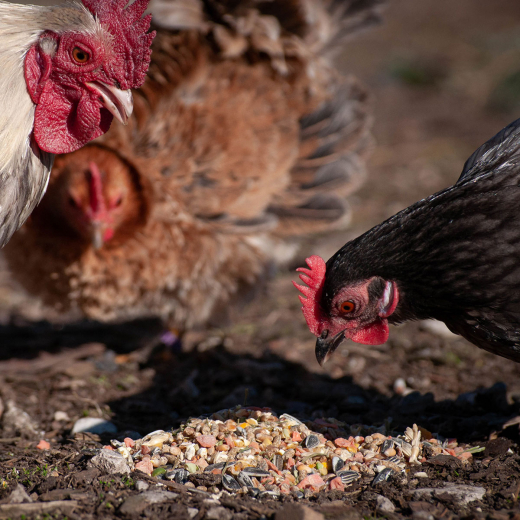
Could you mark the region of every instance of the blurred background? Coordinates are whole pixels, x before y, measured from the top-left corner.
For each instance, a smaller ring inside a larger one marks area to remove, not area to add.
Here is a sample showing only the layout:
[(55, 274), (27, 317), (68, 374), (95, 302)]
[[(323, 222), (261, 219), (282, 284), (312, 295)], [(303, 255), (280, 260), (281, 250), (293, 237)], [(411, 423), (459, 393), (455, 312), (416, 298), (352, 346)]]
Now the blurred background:
[[(353, 210), (351, 224), (347, 229), (322, 234), (305, 240), (289, 269), (279, 272), (266, 291), (246, 308), (233, 316), (229, 325), (207, 331), (189, 332), (185, 339), (185, 352), (195, 347), (202, 357), (215, 348), (223, 348), (229, 355), (280, 360), (304, 367), (306, 380), (314, 373), (323, 375), (314, 358), (314, 340), (305, 325), (291, 281), (294, 277), (292, 269), (301, 264), (306, 256), (315, 253), (327, 258), (347, 241), (412, 203), (456, 182), (465, 161), (478, 146), (520, 115), (520, 3), (507, 0), (487, 2), (475, 0), (390, 0), (383, 14), (382, 23), (357, 36), (337, 55), (336, 63), (343, 74), (356, 76), (368, 87), (373, 108), (373, 132), (376, 143), (368, 164), (368, 177), (363, 187), (349, 198)], [(405, 388), (424, 393), (431, 392), (436, 400), (452, 399), (481, 385), (488, 388), (500, 381), (506, 382), (508, 404), (517, 403), (520, 398), (520, 370), (516, 364), (480, 351), (436, 324), (407, 324), (391, 331), (389, 344), (370, 349), (349, 342), (324, 368), (326, 376), (355, 386), (354, 393), (376, 392), (380, 396), (391, 396)], [(59, 323), (61, 316), (43, 307), (14, 283), (8, 271), (3, 269), (1, 275), (0, 309), (3, 322), (25, 327), (36, 321), (51, 318)], [(274, 402), (278, 394), (260, 389), (265, 382), (251, 383), (252, 374), (237, 383), (228, 382), (235, 376), (229, 374), (223, 379), (230, 395), (204, 401), (198, 393), (190, 402), (200, 402), (202, 407), (222, 405), (228, 396), (241, 394), (245, 384), (253, 388), (253, 398), (263, 402)], [(163, 388), (157, 373), (148, 371), (139, 381), (121, 383), (126, 369), (117, 373), (109, 373), (105, 379), (123, 385), (107, 391), (107, 398), (118, 399), (141, 390), (153, 380), (157, 393)], [(204, 388), (203, 375), (212, 368), (199, 359), (199, 368), (193, 367), (191, 382), (185, 382), (184, 393), (191, 383)], [(16, 343), (16, 329), (7, 327), (6, 341), (27, 349), (35, 337)], [(59, 328), (52, 328), (52, 335), (44, 325), (40, 332), (49, 335), (48, 344), (60, 344)], [(124, 337), (134, 346), (139, 342), (134, 340), (144, 329), (132, 327)], [(217, 370), (247, 370), (234, 357), (232, 363)], [(324, 400), (330, 389), (327, 385), (315, 398)], [(352, 402), (343, 406), (351, 413), (360, 413)], [(109, 342), (108, 346), (121, 356), (122, 347)], [(329, 413), (345, 411), (330, 404)], [(64, 343), (78, 343), (70, 333)], [(141, 362), (135, 372), (151, 366)], [(100, 376), (95, 367), (87, 377)], [(178, 371), (183, 364), (175, 357)]]

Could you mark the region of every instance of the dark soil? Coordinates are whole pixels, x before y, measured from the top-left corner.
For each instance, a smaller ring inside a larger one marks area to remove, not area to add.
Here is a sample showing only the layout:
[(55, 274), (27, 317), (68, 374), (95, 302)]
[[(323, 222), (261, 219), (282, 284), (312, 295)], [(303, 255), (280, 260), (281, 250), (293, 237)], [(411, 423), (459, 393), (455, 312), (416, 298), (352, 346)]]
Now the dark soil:
[[(327, 492), (300, 500), (331, 519), (392, 518), (467, 518), (520, 519), (519, 495), (520, 491), (520, 366), (480, 350), (433, 323), (413, 323), (391, 330), (389, 343), (378, 348), (346, 343), (321, 370), (314, 358), (314, 342), (301, 315), (289, 271), (273, 280), (267, 291), (222, 329), (189, 333), (180, 345), (168, 347), (161, 344), (162, 325), (154, 320), (115, 325), (84, 323), (61, 326), (27, 319), (49, 317), (9, 285), (0, 294), (5, 326), (0, 328), (0, 401), (5, 407), (11, 401), (36, 424), (20, 430), (4, 424), (0, 441), (0, 517), (93, 518), (190, 518), (188, 507), (197, 509), (195, 519), (214, 518), (215, 509), (205, 494), (168, 483), (175, 496), (154, 505), (130, 498), (139, 494), (134, 485), (140, 479), (157, 488), (156, 479), (135, 473), (128, 477), (105, 475), (87, 465), (90, 459), (112, 437), (124, 436), (125, 431), (149, 432), (178, 426), (183, 419), (245, 403), (304, 418), (333, 417), (354, 425), (388, 425), (396, 434), (415, 423), (439, 436), (486, 448), (465, 465), (453, 457), (438, 456), (385, 483), (374, 486), (362, 479), (342, 492)], [(353, 42), (339, 59), (340, 66), (364, 79), (374, 91), (376, 137), (379, 143), (373, 155), (368, 183), (353, 202), (353, 226), (349, 231), (320, 237), (303, 247), (298, 263), (311, 251), (327, 257), (347, 240), (414, 201), (454, 182), (466, 158), (476, 147), (517, 116), (520, 91), (514, 80), (520, 69), (520, 4), (506, 0), (482, 3), (474, 0), (392, 0), (384, 25)], [(274, 518), (294, 497), (271, 500), (224, 496), (220, 497), (220, 519)], [(465, 505), (440, 492), (431, 497), (413, 493), (420, 488), (441, 488), (448, 483), (485, 487), (484, 498)], [(83, 416), (104, 417), (118, 426), (118, 435), (70, 434), (74, 422)], [(19, 482), (35, 502), (4, 508)], [(377, 501), (380, 494), (390, 500), (396, 512), (382, 512)], [(35, 448), (42, 438), (50, 442), (49, 451)], [(293, 518), (287, 508), (276, 519)], [(416, 472), (426, 472), (428, 477), (414, 478)]]
[[(45, 432), (5, 431), (0, 443), (0, 465), (3, 485), (0, 501), (5, 503), (17, 483), (21, 483), (33, 498), (46, 503), (60, 502), (61, 513), (71, 518), (132, 516), (188, 518), (187, 507), (197, 508), (203, 519), (208, 495), (168, 483), (179, 496), (162, 504), (142, 504), (129, 514), (124, 505), (129, 496), (136, 495), (135, 481), (148, 480), (154, 487), (156, 480), (136, 472), (129, 477), (107, 475), (88, 467), (88, 460), (112, 437), (125, 437), (125, 431), (136, 430), (142, 435), (156, 429), (179, 426), (181, 419), (244, 403), (271, 407), (278, 413), (287, 412), (302, 418), (335, 417), (352, 424), (380, 425), (386, 422), (397, 433), (414, 423), (443, 436), (487, 448), (468, 465), (451, 456), (427, 457), (429, 461), (386, 483), (372, 486), (369, 479), (357, 482), (344, 492), (327, 492), (301, 500), (332, 518), (358, 517), (375, 515), (378, 494), (389, 498), (396, 508), (395, 516), (485, 516), (500, 518), (518, 511), (517, 500), (520, 489), (520, 457), (518, 447), (520, 405), (511, 390), (517, 386), (516, 366), (472, 347), (458, 338), (442, 339), (417, 324), (393, 330), (391, 342), (382, 348), (342, 350), (328, 369), (335, 377), (286, 358), (300, 357), (288, 345), (298, 343), (305, 330), (298, 325), (287, 337), (283, 332), (289, 324), (266, 325), (267, 317), (257, 315), (260, 325), (256, 331), (228, 331), (223, 342), (216, 336), (207, 336), (196, 348), (179, 350), (161, 345), (157, 340), (158, 324), (152, 322), (130, 323), (126, 329), (142, 332), (130, 343), (123, 327), (112, 330), (109, 338), (105, 327), (99, 328), (99, 337), (105, 337), (106, 346), (98, 343), (68, 349), (58, 346), (56, 330), (41, 326), (37, 348), (31, 348), (26, 340), (21, 354), (19, 342), (12, 350), (4, 346), (0, 368), (3, 403), (12, 399), (37, 422), (37, 427)], [(485, 499), (465, 506), (446, 499), (414, 500), (415, 488), (440, 487), (446, 483), (467, 484), (486, 488)], [(277, 501), (224, 497), (219, 501), (239, 518), (268, 518), (294, 498), (287, 497)], [(69, 434), (75, 420), (85, 415), (109, 418), (118, 428), (120, 435)], [(93, 326), (77, 326), (61, 331), (70, 346), (94, 332)], [(393, 392), (395, 380), (402, 375), (415, 390), (404, 396)], [(19, 327), (4, 327), (5, 336), (23, 336), (26, 331)], [(41, 437), (49, 441), (52, 449), (44, 451), (35, 448)], [(71, 421), (60, 422), (53, 419), (56, 411), (66, 412)], [(428, 478), (413, 478), (416, 471), (427, 472)], [(354, 368), (355, 375), (345, 375)]]

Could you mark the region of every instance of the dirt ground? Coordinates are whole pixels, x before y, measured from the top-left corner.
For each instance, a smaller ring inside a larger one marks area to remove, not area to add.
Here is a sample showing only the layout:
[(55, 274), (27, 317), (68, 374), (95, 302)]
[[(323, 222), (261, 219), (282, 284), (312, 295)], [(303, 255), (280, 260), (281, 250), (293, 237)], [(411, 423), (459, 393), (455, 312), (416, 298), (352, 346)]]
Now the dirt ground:
[[(374, 132), (377, 140), (366, 185), (354, 198), (351, 229), (307, 241), (290, 271), (279, 273), (262, 296), (234, 316), (226, 328), (189, 333), (181, 345), (166, 346), (161, 343), (162, 325), (154, 320), (113, 326), (85, 323), (63, 325), (44, 322), (45, 313), (10, 284), (8, 273), (2, 273), (0, 345), (0, 414), (14, 405), (28, 414), (26, 425), (20, 431), (4, 422), (0, 445), (0, 517), (93, 518), (209, 518), (208, 496), (175, 488), (177, 497), (130, 511), (122, 505), (135, 494), (137, 477), (107, 476), (87, 465), (96, 450), (125, 431), (148, 432), (176, 427), (185, 419), (241, 404), (266, 407), (304, 419), (334, 417), (351, 425), (384, 426), (397, 434), (415, 423), (441, 437), (485, 448), (464, 465), (456, 458), (428, 458), (403, 476), (374, 486), (362, 479), (342, 492), (325, 492), (299, 500), (329, 518), (413, 518), (419, 520), (443, 518), (491, 518), (499, 520), (519, 518), (520, 468), (520, 366), (480, 350), (435, 323), (414, 323), (391, 329), (389, 343), (373, 348), (346, 342), (322, 370), (314, 359), (314, 341), (305, 325), (291, 280), (295, 278), (292, 269), (312, 252), (327, 258), (348, 240), (411, 203), (454, 182), (472, 151), (520, 114), (520, 3), (509, 0), (420, 0), (391, 0), (382, 25), (358, 38), (338, 58), (339, 67), (363, 79), (373, 90)], [(292, 495), (279, 500), (220, 497), (222, 519), (293, 518), (284, 507), (296, 500)], [(427, 497), (416, 494), (417, 487), (440, 488), (449, 483), (485, 487), (484, 498), (467, 503), (441, 493)], [(70, 434), (75, 421), (83, 417), (101, 417), (112, 421), (119, 433), (110, 435)], [(36, 503), (53, 505), (2, 510), (19, 482)], [(394, 511), (380, 509), (377, 496), (389, 498)], [(50, 442), (50, 450), (35, 449), (41, 438)], [(428, 474), (421, 479), (413, 478), (418, 471)]]

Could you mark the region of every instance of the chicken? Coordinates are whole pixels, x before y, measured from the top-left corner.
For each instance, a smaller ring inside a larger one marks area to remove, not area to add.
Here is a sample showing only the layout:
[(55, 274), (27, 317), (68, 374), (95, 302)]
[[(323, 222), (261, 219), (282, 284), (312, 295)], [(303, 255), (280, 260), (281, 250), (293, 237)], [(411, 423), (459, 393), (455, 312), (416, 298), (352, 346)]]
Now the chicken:
[(317, 336), (316, 355), (321, 365), (345, 338), (364, 344), (374, 345), (385, 343), (389, 336), (388, 323), (431, 318), (444, 322), (451, 331), (462, 336), (479, 347), (512, 360), (520, 361), (520, 224), (518, 216), (520, 201), (519, 177), (520, 173), (520, 119), (511, 124), (482, 146), (469, 158), (456, 184), (409, 207), (345, 245), (326, 263), (317, 255), (307, 259), (308, 269), (300, 268), (300, 277), (308, 286), (294, 284), (303, 294), (300, 298), (304, 315), (311, 332)]
[(0, 1), (0, 246), (4, 245), (30, 214), (45, 192), (53, 160), (53, 154), (71, 152), (107, 131), (114, 116), (125, 123), (132, 111), (132, 96), (129, 89), (140, 86), (144, 81), (150, 58), (150, 49), (153, 33), (147, 33), (150, 23), (150, 16), (142, 17), (148, 0), (137, 0), (132, 6), (125, 8), (128, 0), (84, 0), (83, 4), (72, 1), (65, 6), (47, 7), (14, 4)]
[(46, 304), (63, 311), (78, 310), (90, 319), (119, 320), (153, 315), (162, 317), (171, 327), (183, 330), (215, 320), (232, 298), (236, 303), (253, 288), (258, 288), (274, 264), (293, 254), (292, 236), (344, 225), (350, 215), (345, 197), (363, 181), (366, 156), (371, 146), (369, 102), (364, 88), (353, 78), (342, 78), (331, 65), (326, 52), (339, 31), (359, 29), (375, 20), (378, 1), (309, 2), (301, 0), (196, 2), (191, 1), (151, 2), (154, 19), (171, 27), (157, 29), (148, 79), (135, 96), (135, 111), (127, 127), (116, 126), (102, 139), (73, 154), (58, 157), (44, 201), (4, 251), (13, 274), (32, 295), (39, 295)]

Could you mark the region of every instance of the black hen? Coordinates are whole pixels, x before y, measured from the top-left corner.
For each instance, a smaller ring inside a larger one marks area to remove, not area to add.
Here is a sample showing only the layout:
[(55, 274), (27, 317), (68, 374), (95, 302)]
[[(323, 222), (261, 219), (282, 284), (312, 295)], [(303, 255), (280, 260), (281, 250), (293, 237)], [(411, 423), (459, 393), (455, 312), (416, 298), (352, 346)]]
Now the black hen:
[(444, 322), (453, 332), (461, 335), (479, 347), (512, 360), (520, 360), (520, 118), (505, 128), (481, 147), (468, 159), (456, 184), (411, 206), (342, 247), (326, 264), (320, 257), (314, 256), (307, 260), (310, 270), (300, 269), (304, 274), (299, 277), (309, 286), (297, 286), (306, 297), (301, 297), (305, 317), (311, 331), (317, 336), (316, 355), (321, 364), (345, 338), (366, 344), (382, 344), (388, 339), (388, 323), (398, 323), (408, 320), (433, 318)]

